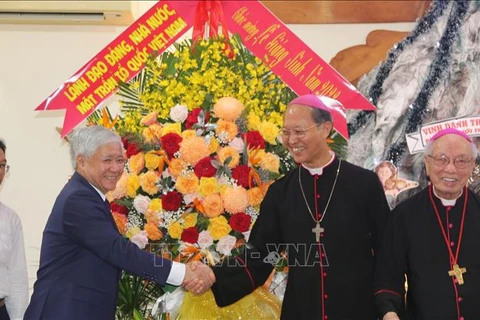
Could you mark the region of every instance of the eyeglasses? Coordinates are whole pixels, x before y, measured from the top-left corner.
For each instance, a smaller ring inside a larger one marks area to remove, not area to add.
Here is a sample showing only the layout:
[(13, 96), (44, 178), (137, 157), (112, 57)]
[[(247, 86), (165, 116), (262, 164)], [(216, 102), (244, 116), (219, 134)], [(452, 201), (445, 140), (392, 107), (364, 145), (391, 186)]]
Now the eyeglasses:
[[(455, 167), (459, 169), (463, 169), (467, 167), (474, 159), (472, 158), (468, 159), (460, 156), (461, 157), (454, 158), (452, 163), (456, 166)], [(445, 156), (435, 157), (431, 155), (428, 155), (428, 157), (433, 159), (435, 165), (439, 166), (440, 167), (444, 167), (446, 166), (450, 163), (451, 159), (449, 157)]]
[(305, 129), (294, 129), (293, 131), (283, 128), (281, 131), (281, 135), (286, 138), (288, 138), (291, 136), (298, 137), (296, 138), (301, 138), (305, 136), (308, 130), (309, 130), (319, 125), (321, 125), (317, 123)]
[(10, 166), (6, 164), (0, 164), (0, 171), (4, 171), (8, 173), (10, 169)]

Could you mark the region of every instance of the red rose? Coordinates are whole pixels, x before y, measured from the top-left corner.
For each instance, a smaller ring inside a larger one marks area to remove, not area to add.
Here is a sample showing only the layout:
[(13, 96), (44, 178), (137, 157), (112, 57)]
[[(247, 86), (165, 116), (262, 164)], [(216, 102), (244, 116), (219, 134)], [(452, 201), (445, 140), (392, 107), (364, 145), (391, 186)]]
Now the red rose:
[(232, 177), (237, 180), (238, 185), (239, 185), (245, 188), (249, 188), (249, 175), (251, 168), (247, 165), (242, 165), (235, 167), (232, 171)]
[(161, 137), (161, 139), (162, 147), (170, 158), (172, 158), (175, 152), (177, 152), (180, 148), (180, 144), (182, 140), (182, 137), (175, 133), (169, 133)]
[(211, 161), (212, 161), (210, 157), (206, 157), (197, 162), (197, 163), (194, 168), (194, 172), (198, 178), (205, 177), (213, 177), (216, 173), (217, 169), (212, 165)]
[(253, 149), (257, 148), (261, 149), (265, 149), (265, 141), (261, 135), (258, 131), (250, 131), (244, 134), (244, 139), (246, 139), (246, 143), (248, 148)]
[(118, 204), (114, 202), (113, 201), (110, 205), (111, 211), (119, 214), (126, 215), (128, 214), (128, 208), (124, 206)]
[(240, 232), (244, 232), (248, 230), (250, 226), (251, 222), (251, 217), (243, 212), (242, 212), (234, 214), (230, 217), (229, 224), (233, 230)]
[(182, 233), (181, 238), (182, 241), (194, 244), (195, 243), (198, 241), (199, 233), (196, 227), (191, 227), (184, 229)]
[(126, 148), (126, 155), (128, 159), (134, 155), (135, 155), (142, 151), (141, 150), (136, 144), (132, 143), (133, 144), (128, 144)]
[(179, 192), (172, 191), (170, 192), (169, 192), (165, 195), (161, 197), (163, 209), (167, 211), (175, 211), (179, 209), (181, 205), (182, 201), (182, 197)]
[[(198, 119), (198, 117), (200, 113), (203, 109), (201, 108), (194, 108), (188, 115), (185, 124), (187, 129), (191, 129), (191, 127), (195, 124), (199, 122)], [(205, 116), (204, 123), (207, 123), (209, 119), (210, 115), (210, 113), (204, 111)]]

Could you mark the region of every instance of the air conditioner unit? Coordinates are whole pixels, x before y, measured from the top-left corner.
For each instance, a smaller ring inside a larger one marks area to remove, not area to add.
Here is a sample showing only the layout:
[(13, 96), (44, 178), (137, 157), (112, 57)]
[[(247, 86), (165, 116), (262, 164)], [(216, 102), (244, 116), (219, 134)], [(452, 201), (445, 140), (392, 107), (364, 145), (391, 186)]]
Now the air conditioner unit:
[(135, 19), (137, 12), (135, 1), (95, 1), (91, 0), (87, 1), (14, 1), (0, 0), (0, 23), (31, 24), (94, 24), (117, 25), (130, 25)]

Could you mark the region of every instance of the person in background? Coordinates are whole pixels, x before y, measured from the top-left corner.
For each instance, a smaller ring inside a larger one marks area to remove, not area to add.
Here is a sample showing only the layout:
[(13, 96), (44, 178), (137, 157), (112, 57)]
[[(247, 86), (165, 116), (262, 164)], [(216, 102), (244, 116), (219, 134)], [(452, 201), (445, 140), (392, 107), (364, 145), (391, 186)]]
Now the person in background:
[(376, 316), (373, 293), (373, 274), (376, 248), (380, 246), (385, 224), (390, 212), (381, 183), (375, 173), (341, 160), (329, 147), (327, 141), (333, 125), (329, 106), (340, 103), (332, 99), (309, 94), (297, 98), (290, 102), (284, 114), (284, 127), (282, 131), (282, 141), (299, 166), (271, 185), (261, 205), (260, 214), (254, 225), (244, 254), (214, 269), (216, 280), (212, 288), (218, 306), (226, 306), (240, 299), (265, 282), (276, 264), (281, 251), (285, 248), (289, 268), (288, 281), (282, 307), (281, 319), (375, 320)]
[[(14, 211), (0, 202), (0, 320), (22, 320), (27, 307), (28, 301), (28, 279), (25, 252), (22, 227), (20, 219)], [(10, 167), (7, 163), (6, 152), (6, 145), (4, 141), (0, 139), (0, 186), (4, 178)]]
[(125, 160), (122, 140), (115, 132), (99, 126), (91, 126), (75, 130), (70, 137), (71, 159), (75, 172), (58, 196), (48, 220), (43, 235), (39, 268), (33, 294), (24, 319), (115, 320), (116, 304), (119, 278), (122, 270), (126, 271), (162, 285), (166, 283), (183, 286), (194, 293), (199, 294), (208, 289), (215, 280), (212, 270), (208, 266), (201, 264), (190, 266), (168, 260), (149, 252), (142, 250), (126, 239), (119, 233), (112, 216), (105, 194), (114, 189), (123, 172)]
[[(480, 197), (467, 187), (467, 183), (473, 172), (477, 155), (477, 149), (470, 137), (461, 131), (454, 129), (446, 129), (434, 135), (424, 151), (424, 159), (427, 175), (432, 183), (423, 190), (398, 205), (394, 210), (386, 228), (384, 245), (379, 252), (375, 283), (375, 295), (380, 319), (389, 320), (408, 319), (412, 320), (429, 319), (454, 319), (459, 320), (480, 319)], [(405, 275), (408, 283), (407, 297), (405, 302)]]

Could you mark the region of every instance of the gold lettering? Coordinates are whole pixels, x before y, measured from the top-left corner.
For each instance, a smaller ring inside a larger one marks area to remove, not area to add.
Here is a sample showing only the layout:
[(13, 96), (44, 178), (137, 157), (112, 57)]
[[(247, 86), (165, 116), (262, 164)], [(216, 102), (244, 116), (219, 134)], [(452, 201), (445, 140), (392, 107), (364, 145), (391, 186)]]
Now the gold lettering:
[(159, 34), (154, 37), (154, 38), (148, 45), (152, 50), (157, 51), (164, 48), (166, 46), (167, 40), (165, 37), (166, 36), (162, 33)]
[(282, 32), (266, 45), (265, 49), (267, 50), (269, 55), (275, 59), (270, 60), (269, 65), (271, 67), (273, 67), (283, 60), (289, 53), (282, 45), (288, 42), (286, 38), (286, 33)]
[(104, 75), (108, 70), (108, 68), (106, 64), (102, 61), (98, 61), (97, 63), (86, 72), (86, 74), (91, 83), (94, 83)]
[(130, 40), (136, 45), (138, 45), (140, 43), (151, 34), (151, 32), (145, 25), (141, 24), (140, 24), (137, 29), (132, 32), (129, 36)]
[(70, 102), (72, 102), (90, 87), (90, 85), (87, 80), (82, 77), (81, 76), (78, 80), (68, 86), (66, 92), (65, 90), (64, 95), (68, 98)]
[(111, 47), (107, 48), (111, 51), (105, 55), (105, 59), (110, 66), (113, 66), (124, 57), (131, 51), (133, 50), (133, 47), (124, 40), (123, 41), (112, 49)]
[(147, 23), (151, 30), (155, 30), (156, 29), (160, 26), (166, 21), (167, 21), (169, 17), (177, 13), (176, 12), (175, 10), (169, 10), (168, 5), (169, 4), (165, 4), (162, 8), (157, 9), (157, 10), (154, 15), (147, 19)]
[(172, 38), (176, 35), (182, 30), (187, 27), (187, 23), (180, 17), (179, 18), (175, 20), (172, 24), (165, 29), (165, 33), (171, 38)]
[(93, 94), (90, 94), (89, 96), (82, 98), (82, 101), (76, 107), (79, 112), (83, 115), (95, 107), (97, 103), (97, 101), (93, 96)]
[(246, 17), (247, 16), (249, 15), (248, 10), (246, 7), (242, 7), (234, 13), (232, 17), (235, 22), (240, 25), (241, 25), (247, 20)]
[(103, 81), (101, 85), (95, 89), (94, 93), (102, 99), (109, 95), (110, 93), (114, 91), (117, 85), (117, 81), (115, 80), (113, 76), (112, 76), (107, 79), (108, 80)]
[(305, 52), (306, 51), (302, 51), (296, 55), (293, 59), (290, 59), (286, 62), (285, 66), (294, 76), (298, 76), (300, 72), (302, 72), (312, 59), (313, 58), (310, 58), (302, 64), (302, 59), (304, 58)]

